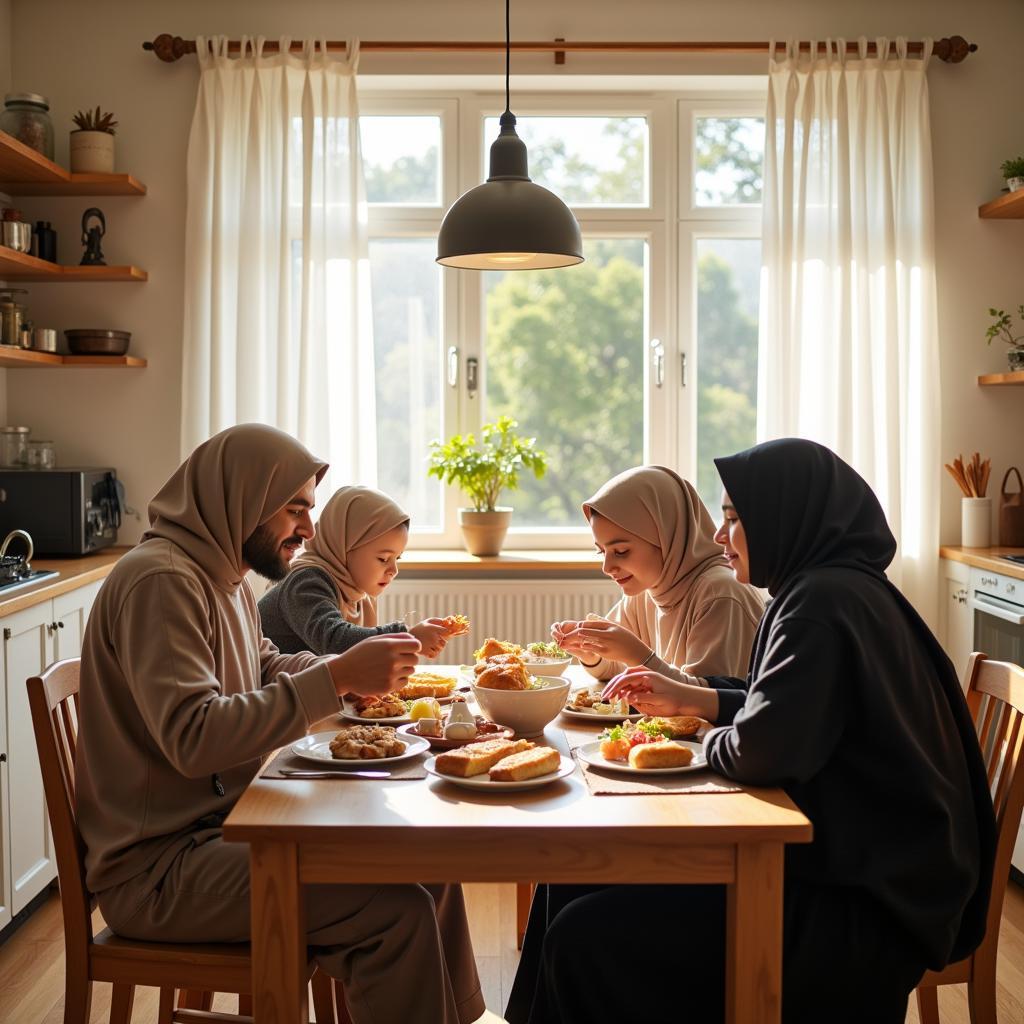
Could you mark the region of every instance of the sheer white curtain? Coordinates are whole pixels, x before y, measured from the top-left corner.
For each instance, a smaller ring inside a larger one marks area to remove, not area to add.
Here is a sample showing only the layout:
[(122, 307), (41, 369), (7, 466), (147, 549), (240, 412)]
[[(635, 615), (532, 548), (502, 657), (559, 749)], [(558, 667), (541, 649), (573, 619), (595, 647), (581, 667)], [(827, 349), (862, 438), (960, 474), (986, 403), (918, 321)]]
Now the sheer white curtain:
[(869, 58), (862, 38), (859, 57), (846, 57), (844, 40), (829, 41), (827, 56), (800, 55), (795, 42), (772, 54), (767, 105), (759, 372), (759, 437), (802, 436), (826, 444), (857, 468), (877, 493), (901, 548), (888, 574), (931, 624), (936, 616), (940, 442), (937, 320), (934, 269), (932, 165), (926, 68), (932, 47), (928, 40), (923, 59), (906, 57), (906, 40), (877, 39), (879, 58)]
[(285, 429), (331, 463), (332, 482), (376, 483), (375, 393), (365, 192), (360, 151), (356, 87), (357, 43), (343, 59), (327, 53), (322, 43), (306, 42), (301, 55), (288, 55), (289, 39), (281, 39), (281, 54), (263, 56), (263, 38), (244, 40), (242, 56), (230, 60), (224, 38), (196, 40), (202, 76), (189, 141), (182, 436), (183, 455), (216, 431), (238, 422), (259, 421)]

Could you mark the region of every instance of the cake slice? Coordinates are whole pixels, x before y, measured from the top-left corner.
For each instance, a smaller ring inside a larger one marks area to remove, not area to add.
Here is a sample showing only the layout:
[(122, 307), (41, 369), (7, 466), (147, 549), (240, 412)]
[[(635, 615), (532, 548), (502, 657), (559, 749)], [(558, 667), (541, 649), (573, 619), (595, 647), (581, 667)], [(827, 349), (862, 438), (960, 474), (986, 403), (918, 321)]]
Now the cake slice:
[(541, 746), (506, 756), (489, 769), (489, 775), (492, 781), (500, 782), (519, 781), (547, 774), (557, 770), (560, 764), (560, 757), (558, 751), (550, 747)]
[(468, 777), (484, 773), (499, 761), (510, 755), (529, 750), (535, 745), (529, 740), (512, 740), (503, 738), (468, 744), (463, 747), (438, 755), (434, 763), (436, 770), (443, 774), (461, 777)]

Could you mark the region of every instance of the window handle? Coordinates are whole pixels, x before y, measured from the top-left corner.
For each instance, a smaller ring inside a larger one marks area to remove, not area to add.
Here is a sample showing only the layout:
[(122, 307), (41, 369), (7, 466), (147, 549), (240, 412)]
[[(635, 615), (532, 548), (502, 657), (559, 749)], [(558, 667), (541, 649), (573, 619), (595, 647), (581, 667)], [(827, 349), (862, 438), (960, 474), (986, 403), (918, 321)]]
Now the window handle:
[(447, 353), (447, 375), (448, 385), (453, 388), (457, 387), (459, 372), (459, 349), (455, 346), (449, 346)]
[(664, 383), (664, 373), (665, 355), (664, 346), (660, 339), (654, 338), (650, 341), (650, 346), (653, 352), (653, 361), (654, 379), (656, 387), (661, 388)]
[(681, 387), (687, 387), (687, 355), (684, 351), (680, 356), (680, 371)]
[(475, 357), (467, 357), (466, 362), (466, 384), (468, 396), (473, 399), (478, 388), (478, 376), (479, 360)]

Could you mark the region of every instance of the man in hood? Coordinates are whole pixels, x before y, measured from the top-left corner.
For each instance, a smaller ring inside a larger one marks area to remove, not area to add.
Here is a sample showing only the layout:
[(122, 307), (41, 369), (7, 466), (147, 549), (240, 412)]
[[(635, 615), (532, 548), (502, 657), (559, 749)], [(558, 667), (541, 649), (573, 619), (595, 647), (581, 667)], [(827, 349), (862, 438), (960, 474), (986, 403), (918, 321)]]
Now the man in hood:
[[(272, 579), (282, 578), (294, 553), (314, 532), (310, 517), (316, 487), (327, 467), (290, 436), (269, 427), (249, 423), (223, 431), (196, 449), (155, 497), (149, 508), (150, 530), (117, 564), (100, 590), (88, 624), (82, 658), (79, 744), (76, 761), (77, 812), (86, 850), (87, 883), (111, 929), (128, 938), (168, 942), (238, 942), (250, 937), (249, 853), (245, 844), (224, 843), (220, 824), (259, 769), (263, 755), (306, 734), (311, 724), (337, 712), (340, 692), (383, 693), (398, 688), (415, 669), (419, 643), (407, 633), (370, 638), (340, 656), (283, 655), (262, 635), (256, 603), (244, 576), (250, 569)], [(323, 970), (342, 981), (355, 1020), (467, 1024), (484, 1010), (459, 886), (307, 886), (308, 935)], [(396, 972), (417, 978), (416, 986), (396, 983)]]

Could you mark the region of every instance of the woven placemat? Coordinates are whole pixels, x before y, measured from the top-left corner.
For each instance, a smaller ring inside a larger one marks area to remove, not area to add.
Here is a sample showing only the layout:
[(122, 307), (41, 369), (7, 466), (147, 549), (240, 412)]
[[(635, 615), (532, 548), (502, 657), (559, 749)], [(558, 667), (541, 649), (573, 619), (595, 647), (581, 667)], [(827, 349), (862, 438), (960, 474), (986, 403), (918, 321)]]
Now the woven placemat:
[[(423, 766), (423, 755), (404, 761), (394, 763), (368, 759), (356, 768), (348, 770), (326, 766), (323, 771), (331, 773), (331, 780), (335, 777), (352, 781), (382, 781), (351, 773), (358, 770), (389, 771), (387, 781), (398, 780), (420, 780), (428, 778)], [(261, 774), (261, 778), (273, 780), (289, 780), (288, 776), (282, 774), (281, 769), (295, 769), (309, 771), (317, 771), (317, 765), (313, 762), (296, 756), (288, 746), (279, 751)], [(301, 781), (292, 777), (290, 781)]]
[(742, 792), (742, 787), (709, 770), (643, 777), (629, 774), (621, 774), (592, 767), (579, 758), (577, 748), (572, 748), (572, 756), (576, 761), (591, 794), (596, 796), (607, 795), (654, 795), (723, 793)]

